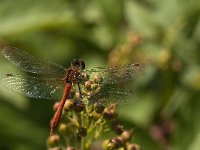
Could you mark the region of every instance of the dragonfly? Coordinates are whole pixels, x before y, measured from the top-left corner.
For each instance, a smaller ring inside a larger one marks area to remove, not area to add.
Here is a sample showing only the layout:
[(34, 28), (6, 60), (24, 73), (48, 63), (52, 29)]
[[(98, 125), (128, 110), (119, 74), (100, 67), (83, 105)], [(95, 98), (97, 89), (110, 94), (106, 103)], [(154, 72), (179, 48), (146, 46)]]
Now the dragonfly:
[(1, 83), (6, 87), (11, 90), (22, 94), (29, 97), (39, 99), (56, 99), (62, 95), (59, 105), (52, 119), (51, 124), (50, 135), (54, 135), (62, 114), (63, 107), (70, 94), (70, 89), (71, 91), (73, 85), (78, 85), (79, 92), (81, 93), (81, 89), (80, 85), (85, 83), (84, 74), (90, 75), (88, 77), (93, 77), (97, 74), (103, 78), (101, 83), (103, 88), (100, 92), (102, 96), (108, 97), (112, 95), (117, 99), (116, 101), (121, 105), (128, 103), (132, 103), (132, 101), (120, 100), (121, 96), (128, 96), (133, 98), (135, 93), (133, 90), (129, 90), (120, 88), (115, 88), (108, 86), (107, 87), (104, 85), (110, 85), (123, 83), (134, 79), (139, 76), (143, 73), (143, 65), (136, 63), (137, 64), (120, 65), (106, 68), (100, 67), (95, 67), (91, 69), (85, 69), (85, 62), (79, 59), (75, 59), (71, 62), (71, 66), (68, 68), (50, 61), (36, 57), (24, 51), (14, 47), (5, 47), (2, 51), (3, 56), (9, 61), (20, 68), (24, 71), (30, 73), (30, 75), (12, 74), (12, 73), (4, 75), (1, 80)]

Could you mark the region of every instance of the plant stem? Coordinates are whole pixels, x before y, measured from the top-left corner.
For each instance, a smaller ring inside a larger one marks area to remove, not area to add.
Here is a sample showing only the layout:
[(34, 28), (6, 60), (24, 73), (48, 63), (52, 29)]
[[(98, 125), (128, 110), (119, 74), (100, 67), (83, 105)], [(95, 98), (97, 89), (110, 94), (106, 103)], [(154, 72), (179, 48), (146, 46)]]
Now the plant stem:
[[(81, 150), (85, 150), (85, 137), (83, 137), (85, 136), (81, 137)], [(85, 124), (84, 119), (84, 112), (85, 111), (81, 112), (81, 124), (83, 128)]]

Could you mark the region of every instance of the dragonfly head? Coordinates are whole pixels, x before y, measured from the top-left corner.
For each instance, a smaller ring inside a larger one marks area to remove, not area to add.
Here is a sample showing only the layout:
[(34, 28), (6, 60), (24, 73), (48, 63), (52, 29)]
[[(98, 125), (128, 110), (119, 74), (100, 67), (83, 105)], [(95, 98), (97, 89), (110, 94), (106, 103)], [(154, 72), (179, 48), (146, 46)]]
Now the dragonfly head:
[(84, 70), (85, 68), (85, 64), (83, 60), (79, 59), (74, 59), (71, 63), (71, 67), (74, 68), (81, 69), (79, 70)]

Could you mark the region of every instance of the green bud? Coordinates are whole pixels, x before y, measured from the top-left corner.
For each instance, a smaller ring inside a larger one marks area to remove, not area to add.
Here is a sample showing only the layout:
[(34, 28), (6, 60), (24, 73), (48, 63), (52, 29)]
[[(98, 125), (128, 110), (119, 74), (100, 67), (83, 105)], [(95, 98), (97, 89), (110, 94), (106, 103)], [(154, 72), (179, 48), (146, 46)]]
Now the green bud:
[(55, 134), (51, 136), (50, 135), (47, 141), (48, 146), (51, 147), (55, 147), (59, 145), (60, 140), (60, 136), (56, 134)]

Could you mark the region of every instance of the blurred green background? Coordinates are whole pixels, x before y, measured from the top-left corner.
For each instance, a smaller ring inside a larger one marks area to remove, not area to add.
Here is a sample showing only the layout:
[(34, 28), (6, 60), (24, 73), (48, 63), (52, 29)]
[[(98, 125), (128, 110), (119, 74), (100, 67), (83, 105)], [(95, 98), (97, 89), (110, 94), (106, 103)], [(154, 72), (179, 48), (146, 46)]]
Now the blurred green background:
[[(133, 142), (139, 144), (146, 150), (198, 150), (200, 146), (200, 68), (200, 1), (196, 0), (171, 0), (165, 1), (153, 0), (53, 0), (0, 0), (0, 46), (1, 48), (7, 45), (16, 47), (26, 51), (38, 57), (52, 61), (67, 67), (71, 60), (75, 58), (81, 58), (85, 61), (88, 68), (96, 66), (105, 66), (138, 62), (145, 65), (145, 71), (144, 75), (133, 82), (137, 95), (133, 104), (126, 106), (120, 108), (119, 117), (127, 129), (134, 129), (134, 135)], [(0, 86), (0, 150), (35, 150), (46, 149), (46, 142), (49, 132), (49, 122), (53, 114), (52, 106), (55, 101), (31, 99), (8, 90)], [(10, 63), (0, 55), (0, 75), (8, 73), (23, 73), (19, 69)]]

